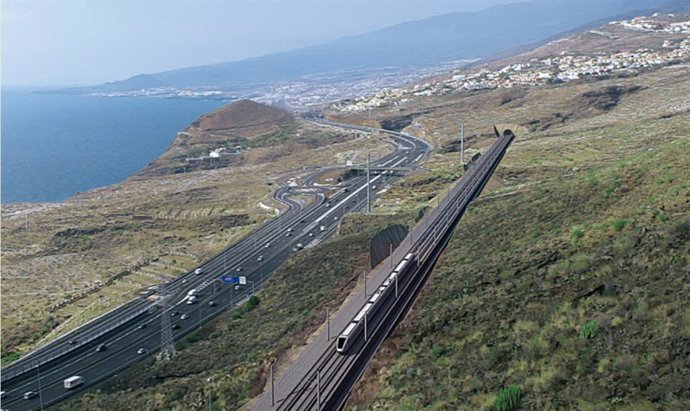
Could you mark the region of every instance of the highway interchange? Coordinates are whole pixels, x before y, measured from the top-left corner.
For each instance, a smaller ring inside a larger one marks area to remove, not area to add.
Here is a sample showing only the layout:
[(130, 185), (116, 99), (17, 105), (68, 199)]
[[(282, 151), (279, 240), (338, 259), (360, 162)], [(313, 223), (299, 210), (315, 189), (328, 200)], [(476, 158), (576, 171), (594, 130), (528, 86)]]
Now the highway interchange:
[[(271, 273), (292, 254), (299, 251), (297, 245), (309, 248), (334, 234), (343, 214), (366, 208), (367, 186), (366, 177), (356, 177), (329, 195), (326, 188), (312, 185), (316, 177), (331, 169), (319, 169), (303, 180), (308, 186), (294, 187), (280, 186), (273, 197), (287, 206), (287, 211), (263, 225), (240, 241), (199, 266), (202, 274), (195, 274), (193, 270), (167, 284), (168, 295), (167, 299), (176, 341), (228, 309), (244, 302), (252, 289), (259, 289), (269, 278)], [(2, 408), (12, 410), (31, 410), (49, 406), (81, 393), (98, 383), (157, 352), (161, 343), (161, 313), (160, 302), (139, 298), (100, 317), (77, 330), (49, 344), (2, 370), (2, 389), (7, 395), (2, 401)], [(400, 133), (379, 130), (388, 134), (395, 151), (371, 163), (373, 167), (405, 167), (416, 166), (425, 159), (430, 147), (422, 141)], [(217, 279), (224, 274), (247, 276), (247, 284), (237, 291), (233, 285), (222, 285)], [(372, 176), (371, 187), (377, 186), (381, 188), (398, 178), (395, 174), (384, 173)], [(72, 390), (63, 388), (63, 380), (74, 375), (84, 376), (85, 384)], [(366, 127), (345, 126), (313, 118), (309, 121), (368, 132), (376, 130)], [(199, 302), (187, 305), (185, 297), (192, 288), (199, 290)], [(305, 205), (291, 198), (296, 194), (303, 195), (309, 193), (315, 200)], [(41, 395), (25, 400), (23, 394), (30, 391)], [(96, 349), (103, 344), (107, 347), (102, 352)]]

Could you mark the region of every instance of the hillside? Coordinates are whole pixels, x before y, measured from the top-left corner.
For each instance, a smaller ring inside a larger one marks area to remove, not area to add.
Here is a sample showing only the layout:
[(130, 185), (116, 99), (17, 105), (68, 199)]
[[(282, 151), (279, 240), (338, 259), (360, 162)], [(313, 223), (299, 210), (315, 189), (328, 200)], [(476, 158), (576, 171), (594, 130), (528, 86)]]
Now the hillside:
[(154, 176), (190, 172), (188, 171), (215, 169), (231, 166), (235, 167), (262, 164), (287, 156), (342, 142), (353, 135), (345, 133), (327, 133), (297, 119), (287, 111), (248, 100), (239, 100), (200, 117), (183, 131), (178, 133), (168, 150), (138, 173), (139, 177)]
[[(615, 20), (598, 27), (557, 39), (519, 54), (463, 69), (415, 83), (402, 88), (380, 90), (375, 95), (363, 96), (333, 104), (329, 110), (332, 115), (339, 116), (378, 108), (401, 112), (405, 106), (416, 107), (422, 105), (425, 111), (443, 101), (438, 97), (478, 94), (490, 90), (500, 90), (501, 104), (507, 104), (521, 95), (523, 89), (535, 86), (573, 82), (583, 82), (614, 77), (624, 78), (661, 67), (690, 62), (690, 14), (656, 14), (649, 16), (640, 16), (627, 20)], [(393, 117), (389, 122), (398, 122), (407, 126), (411, 121), (410, 115)], [(558, 117), (555, 112), (553, 121), (561, 121)]]
[(418, 96), (367, 111), (332, 110), (331, 114), (352, 123), (389, 125), (426, 138), (439, 148), (426, 165), (428, 172), (414, 174), (382, 193), (371, 216), (347, 216), (337, 237), (289, 260), (259, 294), (259, 307), (224, 316), (180, 343), (180, 355), (168, 363), (146, 362), (60, 409), (132, 408), (137, 409), (187, 409), (208, 407), (208, 395), (218, 409), (245, 409), (266, 385), (270, 363), (276, 358), (279, 375), (322, 322), (327, 308), (333, 312), (351, 289), (364, 286), (358, 279), (369, 235), (392, 222), (407, 223), (463, 173), (456, 144), (460, 121), (465, 124), (467, 156), (484, 151), (493, 141), (491, 124), (514, 129), (518, 137), (483, 194), (470, 208), (414, 308), (376, 356), (349, 403), (348, 409), (477, 410), (492, 409), (502, 387), (515, 386), (521, 394), (520, 407), (502, 409), (595, 410), (689, 409), (690, 304), (687, 297), (690, 268), (690, 186), (687, 178), (689, 161), (690, 81), (686, 64), (677, 61), (615, 76), (596, 76), (572, 81)]
[[(447, 61), (485, 58), (545, 40), (552, 36), (613, 16), (639, 14), (644, 10), (664, 9), (688, 6), (684, 1), (632, 0), (610, 0), (605, 2), (593, 0), (541, 0), (495, 6), (479, 12), (446, 14), (422, 20), (407, 22), (360, 35), (346, 37), (329, 43), (238, 61), (186, 68), (151, 74), (152, 77), (170, 87), (183, 88), (212, 88), (216, 89), (244, 87), (248, 84), (256, 85), (271, 82), (293, 81), (311, 75), (387, 67), (425, 67)], [(113, 83), (89, 88), (90, 92), (111, 92)], [(141, 88), (124, 81), (119, 92), (135, 91)]]
[[(575, 36), (495, 64), (477, 68), (487, 87), (472, 89), (462, 87), (472, 76), (429, 82), (390, 97), (375, 96), (335, 107), (332, 113), (342, 120), (366, 123), (392, 121), (437, 143), (442, 150), (435, 157), (447, 175), (453, 175), (459, 157), (457, 139), (460, 121), (465, 124), (469, 155), (485, 148), (491, 122), (513, 129), (519, 135), (483, 196), (470, 208), (412, 312), (378, 352), (347, 409), (451, 409), (648, 410), (689, 408), (690, 384), (684, 370), (689, 368), (690, 314), (686, 284), (690, 269), (690, 187), (687, 177), (690, 154), (687, 47), (673, 48), (690, 40), (689, 32), (664, 33), (666, 27), (687, 27), (688, 15), (641, 17)], [(528, 74), (542, 69), (532, 60), (562, 56), (562, 52), (573, 59), (552, 73), (576, 73), (586, 69), (591, 73), (561, 82), (537, 81)], [(500, 408), (502, 388), (511, 387), (521, 393), (520, 407)], [(596, 72), (598, 61), (614, 62), (624, 53), (631, 59), (619, 72)], [(388, 204), (395, 204), (399, 195), (425, 182), (412, 180), (389, 192)], [(357, 105), (380, 104), (373, 119), (359, 113)], [(604, 42), (597, 38), (609, 35), (617, 37)]]
[(192, 125), (204, 131), (230, 131), (243, 134), (250, 139), (264, 133), (274, 131), (294, 120), (290, 114), (283, 110), (268, 106), (248, 100), (240, 100), (201, 117), (196, 121)]
[[(472, 133), (493, 120), (518, 130), (519, 137), (504, 160), (490, 190), (471, 207), (412, 312), (380, 350), (347, 409), (476, 409), (625, 410), (689, 409), (690, 381), (684, 371), (689, 367), (690, 311), (687, 282), (690, 268), (690, 187), (687, 177), (690, 160), (690, 108), (686, 97), (690, 91), (688, 70), (677, 66), (630, 78), (564, 86), (535, 88), (511, 103), (498, 106), (501, 97), (496, 90), (468, 108), (475, 98), (458, 99), (429, 114), (415, 117), (427, 135), (443, 139), (444, 129), (458, 130), (448, 119), (465, 118)], [(592, 108), (578, 104), (584, 96), (614, 87), (640, 90), (623, 95), (614, 107)], [(522, 396), (521, 408), (493, 408), (502, 387), (517, 386)], [(547, 128), (530, 129), (529, 124), (550, 112), (578, 112)], [(468, 145), (474, 150), (484, 145), (482, 137), (473, 137)], [(457, 162), (457, 152), (438, 157)]]

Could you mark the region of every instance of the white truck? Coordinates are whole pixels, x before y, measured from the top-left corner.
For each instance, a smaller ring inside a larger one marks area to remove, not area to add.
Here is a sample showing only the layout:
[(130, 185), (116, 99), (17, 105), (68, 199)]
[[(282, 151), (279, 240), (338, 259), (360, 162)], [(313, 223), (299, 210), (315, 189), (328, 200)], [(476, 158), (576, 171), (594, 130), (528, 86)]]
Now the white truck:
[(85, 382), (84, 381), (83, 377), (75, 375), (68, 378), (63, 381), (64, 388), (68, 389), (72, 389), (81, 385)]

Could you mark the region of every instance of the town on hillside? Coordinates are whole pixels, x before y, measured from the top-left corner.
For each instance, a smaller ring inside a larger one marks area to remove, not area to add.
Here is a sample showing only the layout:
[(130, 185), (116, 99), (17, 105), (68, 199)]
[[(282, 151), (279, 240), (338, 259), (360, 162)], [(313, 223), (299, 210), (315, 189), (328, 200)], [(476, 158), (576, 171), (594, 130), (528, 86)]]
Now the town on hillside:
[[(449, 78), (417, 84), (407, 88), (386, 89), (370, 96), (364, 96), (334, 104), (332, 108), (345, 112), (365, 111), (377, 107), (401, 105), (410, 102), (414, 97), (425, 96), (436, 96), (453, 93), (516, 87), (568, 82), (584, 78), (590, 78), (620, 74), (633, 74), (643, 70), (664, 65), (683, 64), (690, 62), (690, 20), (672, 15), (655, 15), (637, 17), (629, 20), (611, 21), (607, 26), (614, 30), (590, 30), (584, 34), (553, 41), (546, 46), (558, 43), (565, 49), (556, 55), (532, 58), (526, 61), (508, 64), (498, 68), (483, 67), (472, 70), (457, 70)], [(600, 51), (587, 53), (567, 50), (569, 43), (577, 37), (586, 36), (600, 36), (613, 40), (619, 38), (621, 34), (614, 33), (616, 29), (620, 30), (664, 35), (663, 43), (659, 49), (647, 47), (624, 51)]]

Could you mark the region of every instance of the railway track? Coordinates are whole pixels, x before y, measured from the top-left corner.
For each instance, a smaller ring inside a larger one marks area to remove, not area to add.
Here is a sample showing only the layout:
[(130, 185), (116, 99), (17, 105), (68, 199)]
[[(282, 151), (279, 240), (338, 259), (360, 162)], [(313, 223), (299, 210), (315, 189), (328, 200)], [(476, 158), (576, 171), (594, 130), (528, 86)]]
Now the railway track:
[[(471, 201), (478, 197), (502, 159), (515, 136), (507, 129), (501, 136), (497, 133), (497, 140), (448, 194), (408, 235), (395, 252), (372, 274), (374, 286), (370, 289), (376, 290), (383, 286), (393, 286), (389, 279), (394, 277), (391, 269), (408, 256), (413, 255), (414, 268), (396, 276), (395, 294), (389, 292), (384, 300), (377, 301), (378, 306), (371, 318), (364, 317), (364, 334), (359, 336), (346, 352), (340, 353), (336, 350), (336, 338), (330, 338), (321, 333), (303, 353), (278, 383), (277, 387), (272, 387), (255, 406), (254, 410), (334, 410), (342, 408), (355, 384), (380, 345), (409, 310), (451, 238), (454, 230)], [(330, 324), (334, 324), (335, 335), (343, 334), (347, 326), (357, 321), (355, 316), (369, 299), (369, 295), (363, 290)]]

